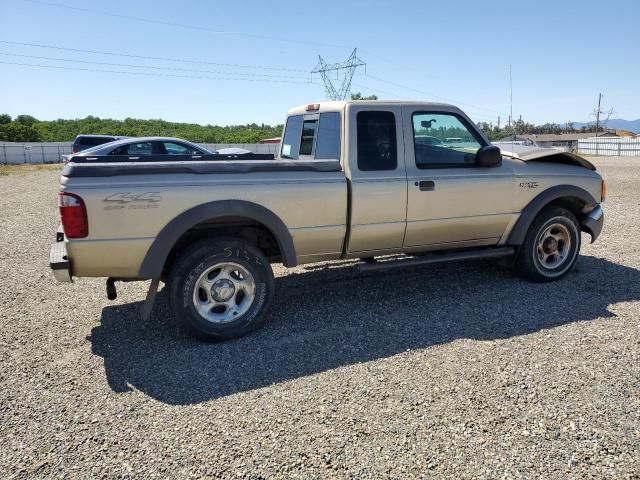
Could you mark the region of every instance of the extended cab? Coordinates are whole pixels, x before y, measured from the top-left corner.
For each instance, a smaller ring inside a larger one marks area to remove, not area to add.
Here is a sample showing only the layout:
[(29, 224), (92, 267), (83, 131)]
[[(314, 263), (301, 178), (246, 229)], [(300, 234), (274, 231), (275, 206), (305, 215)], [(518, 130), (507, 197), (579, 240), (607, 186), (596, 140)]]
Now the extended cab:
[(191, 334), (207, 340), (242, 336), (261, 324), (275, 288), (271, 262), (281, 262), (286, 266), (337, 259), (362, 259), (360, 269), (386, 269), (453, 260), (500, 257), (531, 281), (551, 281), (563, 277), (573, 266), (579, 254), (582, 230), (595, 241), (603, 225), (604, 182), (591, 163), (576, 155), (548, 149), (500, 152), (461, 110), (451, 105), (413, 102), (355, 101), (305, 105), (289, 111), (278, 158), (248, 154), (240, 156), (226, 155), (73, 156), (62, 172), (59, 200), (62, 227), (51, 250), (50, 264), (58, 281), (71, 281), (72, 277), (107, 277), (107, 296), (115, 298), (115, 280), (152, 280), (144, 314), (148, 316), (159, 281), (165, 281), (174, 318)]

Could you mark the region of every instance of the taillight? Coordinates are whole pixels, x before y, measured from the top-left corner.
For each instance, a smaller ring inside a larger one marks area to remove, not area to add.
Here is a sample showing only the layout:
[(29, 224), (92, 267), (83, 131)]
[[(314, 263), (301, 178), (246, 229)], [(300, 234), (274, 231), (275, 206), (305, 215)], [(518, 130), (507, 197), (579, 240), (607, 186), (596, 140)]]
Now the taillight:
[(73, 154), (77, 153), (77, 148), (74, 146), (72, 146), (71, 153)]
[(605, 180), (602, 180), (601, 185), (601, 202), (604, 202), (607, 194), (607, 188)]
[(84, 202), (79, 196), (69, 193), (59, 192), (58, 203), (61, 221), (65, 235), (69, 238), (85, 238), (88, 234), (88, 226), (86, 208)]

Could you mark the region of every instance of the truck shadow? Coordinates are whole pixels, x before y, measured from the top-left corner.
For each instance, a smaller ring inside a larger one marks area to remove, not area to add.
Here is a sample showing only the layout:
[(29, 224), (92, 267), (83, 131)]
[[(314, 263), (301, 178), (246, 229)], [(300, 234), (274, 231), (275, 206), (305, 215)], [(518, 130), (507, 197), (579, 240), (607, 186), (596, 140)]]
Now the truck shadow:
[(354, 267), (335, 264), (331, 268), (277, 278), (276, 294), (266, 326), (262, 330), (241, 339), (214, 344), (200, 343), (179, 332), (168, 310), (165, 291), (160, 292), (151, 320), (141, 321), (138, 312), (141, 302), (104, 307), (100, 324), (93, 329), (90, 338), (93, 352), (103, 357), (107, 379), (114, 392), (125, 392), (135, 388), (162, 402), (179, 405), (193, 404), (321, 372), (343, 366), (389, 356), (411, 349), (421, 349), (459, 339), (493, 340), (522, 335), (575, 322), (615, 317), (607, 308), (618, 302), (640, 300), (640, 271), (595, 257), (581, 257), (576, 269), (563, 281), (546, 284), (527, 283), (488, 263), (447, 264), (366, 274), (357, 273)]

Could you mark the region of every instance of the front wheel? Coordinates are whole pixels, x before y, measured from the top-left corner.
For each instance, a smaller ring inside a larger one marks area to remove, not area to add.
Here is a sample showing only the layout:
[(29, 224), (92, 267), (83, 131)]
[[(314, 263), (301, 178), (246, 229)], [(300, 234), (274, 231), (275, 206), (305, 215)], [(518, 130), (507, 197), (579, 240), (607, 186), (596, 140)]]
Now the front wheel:
[(542, 210), (534, 220), (529, 229), (517, 257), (515, 266), (518, 273), (528, 279), (537, 282), (547, 282), (560, 279), (569, 272), (574, 265), (579, 254), (581, 243), (580, 227), (574, 214), (565, 208), (559, 207), (549, 207)]
[(173, 314), (180, 325), (187, 333), (197, 338), (210, 341), (229, 339), (240, 337), (261, 326), (265, 319), (265, 313), (273, 296), (274, 288), (274, 281), (272, 269), (264, 254), (253, 245), (243, 240), (232, 238), (199, 242), (181, 254), (171, 272), (168, 282), (169, 297)]

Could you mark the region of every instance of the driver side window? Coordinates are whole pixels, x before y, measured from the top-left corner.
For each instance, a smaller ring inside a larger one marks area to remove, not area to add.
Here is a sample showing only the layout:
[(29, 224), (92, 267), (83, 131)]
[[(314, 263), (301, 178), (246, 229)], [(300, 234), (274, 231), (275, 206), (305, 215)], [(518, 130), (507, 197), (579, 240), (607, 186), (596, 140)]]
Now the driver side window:
[(474, 166), (477, 151), (482, 147), (484, 143), (477, 133), (470, 128), (465, 120), (455, 114), (420, 112), (415, 112), (412, 117), (416, 168), (420, 169), (437, 168), (445, 168)]

